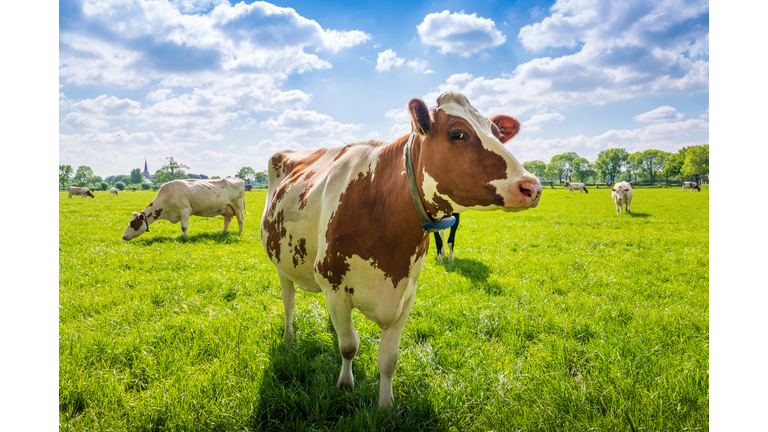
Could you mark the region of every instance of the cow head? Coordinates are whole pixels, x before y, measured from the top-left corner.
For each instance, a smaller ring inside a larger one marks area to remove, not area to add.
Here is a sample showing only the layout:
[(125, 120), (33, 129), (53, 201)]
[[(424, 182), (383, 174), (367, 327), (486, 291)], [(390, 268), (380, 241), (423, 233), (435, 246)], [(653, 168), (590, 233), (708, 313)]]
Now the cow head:
[(695, 189), (700, 192), (701, 191), (700, 187), (697, 182), (692, 182), (691, 185), (691, 187)]
[(143, 213), (133, 212), (132, 218), (122, 237), (123, 240), (130, 240), (139, 236), (148, 230), (148, 225), (147, 216)]
[(513, 118), (503, 115), (494, 117), (495, 121), (490, 120), (480, 114), (463, 94), (448, 92), (437, 98), (437, 106), (430, 110), (421, 99), (412, 99), (408, 105), (415, 134), (413, 149), (414, 170), (417, 183), (424, 193), (424, 200), (444, 213), (459, 212), (468, 209), (518, 211), (537, 206), (542, 192), (538, 179), (527, 171), (502, 144), (516, 134), (520, 124)]
[(88, 189), (86, 189), (84, 195), (90, 197), (90, 198), (95, 199), (95, 197), (93, 193)]
[(617, 204), (622, 204), (628, 197), (629, 192), (629, 188), (623, 185), (616, 185), (612, 190), (612, 194)]

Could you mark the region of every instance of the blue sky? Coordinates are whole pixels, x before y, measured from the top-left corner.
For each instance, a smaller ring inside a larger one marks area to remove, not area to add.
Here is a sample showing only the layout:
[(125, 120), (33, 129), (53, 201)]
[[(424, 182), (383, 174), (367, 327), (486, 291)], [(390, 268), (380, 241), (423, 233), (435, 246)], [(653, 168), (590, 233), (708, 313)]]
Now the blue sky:
[(549, 160), (553, 155), (572, 150), (593, 161), (600, 150), (618, 146), (634, 151), (652, 148), (669, 151), (709, 142), (709, 3), (705, 1), (526, 1), (370, 2), (285, 1), (232, 3), (217, 0), (105, 1), (62, 0), (59, 6), (59, 164), (90, 165), (98, 176), (125, 174), (147, 162), (151, 171), (158, 169), (169, 155), (191, 167), (188, 172), (222, 176), (233, 175), (244, 165), (261, 171), (276, 150), (327, 147), (374, 138), (389, 141), (409, 132), (406, 102), (418, 96), (432, 106), (440, 92), (461, 91), (487, 116), (503, 113), (520, 119), (523, 131), (507, 146), (520, 161)]

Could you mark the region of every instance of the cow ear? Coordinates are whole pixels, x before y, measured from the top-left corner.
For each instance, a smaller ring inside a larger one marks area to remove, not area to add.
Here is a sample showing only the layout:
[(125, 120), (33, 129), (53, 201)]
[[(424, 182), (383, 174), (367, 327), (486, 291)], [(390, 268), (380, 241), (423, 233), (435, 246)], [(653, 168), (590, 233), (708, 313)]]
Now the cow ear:
[(513, 117), (504, 114), (500, 114), (491, 118), (491, 121), (500, 129), (500, 134), (499, 141), (504, 144), (518, 134), (520, 130), (520, 124), (518, 120)]
[(616, 188), (613, 188), (612, 191), (615, 192), (616, 190)]
[(139, 216), (139, 213), (137, 212), (133, 212), (133, 217), (135, 217)]
[(421, 99), (415, 98), (408, 103), (408, 109), (412, 118), (412, 126), (414, 131), (423, 135), (426, 135), (431, 130), (432, 120), (430, 116), (429, 109)]
[(147, 217), (143, 214), (139, 214), (139, 219), (143, 220)]

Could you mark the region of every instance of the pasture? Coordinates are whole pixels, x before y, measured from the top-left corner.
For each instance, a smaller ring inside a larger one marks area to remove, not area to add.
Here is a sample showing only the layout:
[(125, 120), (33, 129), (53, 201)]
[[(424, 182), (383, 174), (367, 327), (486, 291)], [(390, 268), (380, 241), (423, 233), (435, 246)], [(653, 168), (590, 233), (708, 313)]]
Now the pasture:
[(335, 390), (341, 358), (322, 295), (297, 291), (295, 317), (296, 343), (291, 350), (281, 343), (284, 315), (278, 278), (260, 243), (259, 224), (266, 194), (263, 190), (247, 193), (244, 235), (238, 236), (236, 222), (222, 234), (223, 218), (190, 218), (189, 238), (181, 237), (180, 225), (161, 221), (151, 225), (151, 231), (127, 243), (120, 239), (133, 211), (143, 210), (157, 192), (95, 192), (96, 199), (67, 198), (67, 193), (59, 193), (59, 417), (62, 430), (219, 430), (446, 430), (450, 431), (585, 430), (709, 430), (709, 190), (635, 188), (631, 214), (617, 215), (607, 187), (580, 194), (546, 186), (539, 207), (519, 213), (467, 212), (462, 215), (453, 263), (436, 263), (432, 240), (413, 309), (403, 333), (394, 380), (394, 411), (377, 412), (379, 328), (356, 311), (353, 315), (360, 338), (360, 350), (353, 364), (355, 391), (350, 393)]

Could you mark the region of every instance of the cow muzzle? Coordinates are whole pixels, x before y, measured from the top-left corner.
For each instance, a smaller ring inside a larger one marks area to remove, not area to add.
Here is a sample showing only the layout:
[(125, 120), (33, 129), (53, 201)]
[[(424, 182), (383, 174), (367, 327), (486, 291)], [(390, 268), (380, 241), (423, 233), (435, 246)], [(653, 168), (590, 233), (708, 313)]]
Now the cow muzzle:
[(514, 183), (509, 195), (505, 201), (503, 210), (508, 211), (517, 211), (529, 208), (534, 208), (538, 206), (543, 190), (540, 183), (532, 176), (525, 176)]

